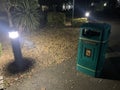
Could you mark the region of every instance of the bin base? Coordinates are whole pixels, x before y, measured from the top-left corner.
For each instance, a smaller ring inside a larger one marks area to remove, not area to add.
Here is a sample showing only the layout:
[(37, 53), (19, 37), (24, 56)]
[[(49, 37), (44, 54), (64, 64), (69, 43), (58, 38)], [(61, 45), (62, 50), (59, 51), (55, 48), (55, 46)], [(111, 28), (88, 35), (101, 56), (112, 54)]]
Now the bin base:
[(81, 65), (77, 64), (77, 67), (76, 67), (78, 71), (79, 71), (88, 75), (95, 77), (100, 77), (100, 75), (101, 71), (97, 70), (97, 71), (94, 70)]

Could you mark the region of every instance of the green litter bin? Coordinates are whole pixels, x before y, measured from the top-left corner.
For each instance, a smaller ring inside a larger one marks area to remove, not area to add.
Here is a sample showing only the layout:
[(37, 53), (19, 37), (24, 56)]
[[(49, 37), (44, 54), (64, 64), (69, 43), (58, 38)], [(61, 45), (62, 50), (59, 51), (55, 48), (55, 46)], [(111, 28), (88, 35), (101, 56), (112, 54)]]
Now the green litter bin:
[(86, 74), (91, 75), (89, 76), (99, 77), (103, 68), (104, 63), (105, 59), (105, 55), (107, 47), (108, 47), (108, 43), (111, 27), (109, 24), (103, 23), (85, 23), (81, 25), (80, 30), (80, 34), (78, 47), (77, 64), (77, 70)]

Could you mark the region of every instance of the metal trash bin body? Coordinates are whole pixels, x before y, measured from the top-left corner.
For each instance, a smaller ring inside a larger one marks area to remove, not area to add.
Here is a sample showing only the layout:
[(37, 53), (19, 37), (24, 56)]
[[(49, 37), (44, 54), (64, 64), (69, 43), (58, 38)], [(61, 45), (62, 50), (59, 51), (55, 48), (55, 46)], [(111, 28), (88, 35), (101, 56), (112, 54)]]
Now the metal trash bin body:
[(99, 77), (103, 67), (105, 59), (105, 56), (106, 50), (108, 46), (108, 41), (110, 33), (111, 26), (108, 24), (102, 23), (104, 24), (100, 23), (84, 23), (86, 24), (82, 24), (80, 28), (80, 34), (78, 47), (77, 64), (77, 70), (87, 74), (95, 77)]

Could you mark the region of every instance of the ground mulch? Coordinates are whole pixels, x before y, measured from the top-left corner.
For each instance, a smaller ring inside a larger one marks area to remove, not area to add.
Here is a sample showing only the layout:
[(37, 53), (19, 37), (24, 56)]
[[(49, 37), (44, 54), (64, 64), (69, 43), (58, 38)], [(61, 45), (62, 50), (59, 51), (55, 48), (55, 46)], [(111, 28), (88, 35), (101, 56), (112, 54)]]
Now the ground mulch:
[[(25, 33), (21, 34), (20, 40), (22, 53), (24, 59), (32, 62), (31, 67), (27, 68), (24, 72), (16, 73), (9, 72), (8, 65), (9, 67), (11, 63), (14, 62), (14, 57), (12, 51), (11, 43), (6, 33), (3, 33), (6, 35), (1, 35), (0, 41), (2, 45), (2, 54), (0, 57), (0, 75), (4, 76), (5, 84), (6, 87), (10, 86), (17, 82), (23, 82), (21, 81), (25, 78), (31, 78), (33, 74), (38, 73), (36, 72), (40, 69), (43, 69), (52, 65), (59, 64), (63, 62), (64, 61), (69, 60), (69, 59), (77, 54), (77, 50), (79, 33), (79, 28), (74, 28), (68, 27), (70, 28), (63, 27), (65, 28), (48, 27), (50, 28), (43, 28), (36, 31), (28, 32), (30, 33)], [(27, 66), (29, 66), (28, 64)]]

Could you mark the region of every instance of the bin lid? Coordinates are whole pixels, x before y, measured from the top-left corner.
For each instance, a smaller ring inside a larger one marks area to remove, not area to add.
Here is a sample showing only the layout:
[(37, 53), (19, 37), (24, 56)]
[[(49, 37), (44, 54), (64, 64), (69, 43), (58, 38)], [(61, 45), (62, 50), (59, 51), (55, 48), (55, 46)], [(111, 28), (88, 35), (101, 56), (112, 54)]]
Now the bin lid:
[(81, 28), (90, 28), (98, 30), (110, 30), (111, 26), (109, 24), (105, 23), (83, 23), (81, 26)]
[(82, 33), (83, 29), (86, 29), (100, 32), (100, 35), (99, 36), (91, 37), (87, 37), (82, 35), (82, 34), (81, 32), (80, 37), (94, 40), (101, 41), (107, 41), (109, 38), (110, 31), (111, 29), (111, 25), (110, 25), (106, 23), (94, 23), (88, 22), (90, 23), (83, 23), (80, 28), (81, 28), (81, 29), (80, 33), (81, 31)]

